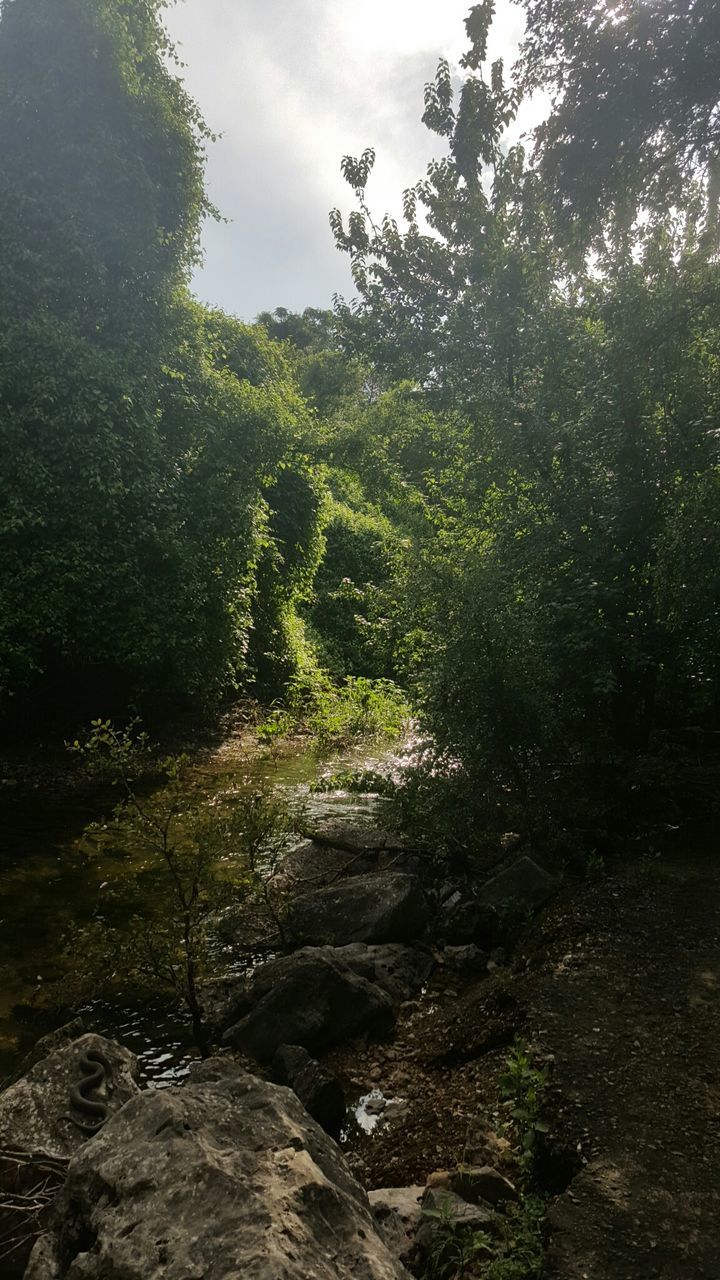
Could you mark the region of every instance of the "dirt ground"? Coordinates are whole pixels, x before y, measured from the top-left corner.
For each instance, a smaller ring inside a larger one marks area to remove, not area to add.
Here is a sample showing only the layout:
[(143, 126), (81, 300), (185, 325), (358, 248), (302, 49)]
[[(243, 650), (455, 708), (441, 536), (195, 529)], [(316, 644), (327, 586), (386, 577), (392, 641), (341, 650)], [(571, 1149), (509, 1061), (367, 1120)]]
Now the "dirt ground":
[(549, 1107), (554, 1126), (588, 1163), (550, 1212), (549, 1276), (556, 1280), (717, 1280), (720, 1275), (720, 860), (717, 836), (709, 833), (676, 849), (672, 855), (603, 879), (555, 905), (542, 922), (534, 942), (540, 963), (527, 982), (528, 1039), (556, 1059)]
[(498, 1101), (497, 1080), (513, 1036), (519, 1031), (538, 1057), (553, 1063), (546, 1110), (557, 1145), (572, 1156), (568, 1189), (551, 1202), (548, 1223), (548, 1278), (557, 1280), (720, 1280), (720, 851), (715, 834), (706, 832), (659, 860), (647, 860), (566, 889), (520, 941), (507, 966), (481, 980), (463, 986), (440, 969), (423, 998), (404, 1007), (393, 1044), (340, 1050), (330, 1059), (359, 1096), (374, 1088), (402, 1100), (398, 1116), (369, 1135), (348, 1133), (348, 1148), (367, 1187), (423, 1184), (429, 1172), (475, 1158), (476, 1136), (501, 1124), (506, 1113)]

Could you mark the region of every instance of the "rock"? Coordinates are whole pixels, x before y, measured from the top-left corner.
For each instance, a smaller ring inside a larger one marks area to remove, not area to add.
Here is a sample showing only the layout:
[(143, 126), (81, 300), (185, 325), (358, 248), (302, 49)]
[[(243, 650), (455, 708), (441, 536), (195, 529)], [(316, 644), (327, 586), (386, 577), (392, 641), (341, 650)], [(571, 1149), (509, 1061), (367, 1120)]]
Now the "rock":
[(365, 1111), (368, 1116), (378, 1116), (384, 1113), (388, 1104), (387, 1099), (382, 1095), (368, 1098), (365, 1104)]
[(450, 945), (463, 946), (473, 944), (485, 949), (490, 949), (497, 941), (501, 934), (501, 924), (499, 915), (494, 906), (485, 904), (472, 897), (460, 899), (454, 895), (439, 908), (435, 923), (435, 932), (438, 939)]
[(408, 1104), (406, 1100), (401, 1098), (394, 1098), (388, 1102), (383, 1113), (383, 1119), (386, 1121), (392, 1121), (405, 1114), (408, 1108)]
[(0, 1147), (14, 1149), (29, 1153), (40, 1151), (52, 1157), (67, 1158), (88, 1140), (82, 1131), (65, 1118), (70, 1111), (69, 1089), (82, 1077), (78, 1065), (81, 1055), (91, 1050), (102, 1052), (112, 1064), (112, 1085), (105, 1098), (110, 1116), (138, 1093), (136, 1057), (125, 1048), (101, 1036), (89, 1033), (62, 1045), (33, 1066), (30, 1071), (0, 1094)]
[(462, 1166), (451, 1176), (451, 1189), (469, 1203), (475, 1204), (481, 1201), (494, 1207), (501, 1205), (509, 1201), (517, 1202), (520, 1198), (512, 1183), (493, 1167), (485, 1166), (477, 1168), (470, 1166)]
[[(401, 1003), (410, 992), (418, 990), (428, 977), (434, 962), (431, 954), (423, 948), (397, 944), (370, 945), (356, 943), (338, 947), (306, 948), (296, 954), (326, 956), (331, 963), (340, 963), (360, 978), (378, 987), (396, 1004)], [(294, 957), (284, 957), (268, 962), (249, 976), (230, 976), (209, 981), (202, 986), (201, 1002), (206, 1021), (212, 1035), (219, 1039), (227, 1028), (242, 1020), (257, 1003), (265, 989), (265, 975), (278, 972), (270, 966), (280, 965), (283, 974)], [(279, 1044), (290, 1039), (289, 1033), (280, 1036)]]
[[(11, 1253), (2, 1252), (2, 1275), (6, 1279), (23, 1276), (34, 1235), (45, 1226), (53, 1199), (63, 1183), (68, 1158), (89, 1142), (88, 1136), (66, 1118), (71, 1111), (69, 1089), (81, 1079), (78, 1064), (81, 1055), (89, 1050), (101, 1051), (113, 1065), (112, 1089), (104, 1092), (110, 1115), (114, 1114), (131, 1098), (140, 1093), (136, 1082), (137, 1066), (135, 1057), (121, 1046), (98, 1035), (88, 1034), (69, 1042), (54, 1033), (54, 1040), (47, 1036), (36, 1049), (54, 1042), (58, 1046), (0, 1095), (0, 1249), (9, 1239), (18, 1241)], [(26, 1198), (31, 1191), (38, 1210), (30, 1213)]]
[(185, 1086), (146, 1092), (134, 1099), (72, 1160), (50, 1235), (33, 1250), (26, 1280), (57, 1280), (58, 1276), (88, 1280), (229, 1280), (229, 1276), (255, 1280), (408, 1280), (408, 1273), (379, 1236), (366, 1195), (351, 1174), (338, 1147), (308, 1115), (293, 1092), (245, 1073), (227, 1059), (211, 1059), (194, 1070)]
[(30, 1070), (37, 1062), (53, 1053), (57, 1049), (80, 1037), (87, 1031), (82, 1018), (78, 1016), (42, 1037), (36, 1042), (23, 1061), (22, 1069), (24, 1074)]
[(422, 935), (428, 918), (428, 905), (419, 881), (416, 877), (401, 873), (385, 872), (348, 878), (333, 885), (304, 894), (295, 899), (289, 907), (286, 924), (289, 933), (300, 943), (342, 945), (354, 942), (373, 943), (400, 943), (413, 941)]
[(481, 1167), (489, 1165), (495, 1168), (504, 1169), (514, 1172), (516, 1165), (515, 1157), (512, 1145), (508, 1139), (482, 1127), (469, 1130), (466, 1141), (466, 1157), (472, 1165)]
[(242, 1017), (248, 1011), (251, 1002), (249, 996), (253, 976), (243, 975), (229, 975), (204, 981), (200, 988), (200, 1003), (204, 1019), (210, 1035), (214, 1038), (221, 1038), (223, 1030)]
[(256, 971), (247, 989), (246, 1006), (250, 1005), (249, 1012), (224, 1032), (224, 1042), (240, 1049), (262, 1062), (269, 1061), (282, 1043), (299, 1044), (312, 1053), (322, 1051), (342, 1041), (366, 1034), (374, 1038), (381, 1038), (393, 1031), (394, 1013), (388, 996), (379, 987), (359, 976), (330, 949), (307, 948), (269, 962)]
[(336, 953), (353, 971), (382, 988), (395, 1003), (400, 1003), (422, 987), (432, 970), (434, 963), (431, 953), (423, 948), (397, 944), (369, 945), (361, 943), (353, 943), (335, 949)]
[(524, 856), (515, 861), (510, 867), (499, 873), (483, 885), (477, 895), (480, 902), (486, 906), (502, 909), (513, 903), (532, 909), (538, 909), (557, 890), (557, 881), (531, 858)]
[(345, 1098), (340, 1081), (323, 1066), (310, 1056), (303, 1047), (296, 1045), (283, 1045), (277, 1050), (272, 1063), (273, 1076), (277, 1083), (289, 1086), (296, 1094), (314, 1120), (318, 1122), (324, 1130), (334, 1136), (338, 1134), (346, 1112)]
[(368, 1197), (377, 1227), (388, 1248), (402, 1262), (407, 1263), (412, 1261), (415, 1250), (415, 1238), (422, 1222), (422, 1210), (420, 1202), (425, 1188), (418, 1186), (402, 1188), (387, 1188), (370, 1191)]
[(466, 1230), (473, 1233), (481, 1231), (496, 1235), (502, 1233), (502, 1221), (490, 1206), (482, 1203), (470, 1204), (452, 1191), (441, 1186), (426, 1189), (422, 1202), (423, 1221), (416, 1235), (418, 1247), (424, 1252), (429, 1250), (438, 1225), (436, 1214), (448, 1215), (457, 1230)]
[(460, 946), (446, 946), (442, 954), (446, 967), (461, 976), (468, 978), (479, 975), (485, 972), (487, 968), (487, 954), (474, 944), (470, 943)]

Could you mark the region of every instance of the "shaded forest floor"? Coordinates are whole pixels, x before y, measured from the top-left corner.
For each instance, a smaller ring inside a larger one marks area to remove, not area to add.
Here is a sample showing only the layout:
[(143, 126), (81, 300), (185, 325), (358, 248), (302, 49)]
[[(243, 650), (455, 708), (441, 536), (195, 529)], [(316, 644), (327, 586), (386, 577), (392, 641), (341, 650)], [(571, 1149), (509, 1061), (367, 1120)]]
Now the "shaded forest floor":
[(591, 881), (568, 886), (521, 940), (509, 963), (484, 979), (462, 985), (440, 968), (425, 998), (403, 1008), (394, 1044), (334, 1054), (335, 1064), (357, 1082), (405, 1099), (402, 1118), (353, 1144), (361, 1178), (371, 1187), (423, 1184), (432, 1171), (483, 1158), (485, 1133), (503, 1127), (497, 1084), (511, 1040), (519, 1033), (538, 1061), (551, 1061), (552, 1071), (545, 1107), (558, 1157), (545, 1188), (552, 1193), (548, 1222), (548, 1277), (557, 1280), (717, 1280), (720, 1275), (720, 862), (717, 837), (705, 831), (660, 858), (627, 865)]
[(540, 924), (535, 941), (540, 964), (528, 980), (529, 1038), (555, 1059), (550, 1105), (553, 1127), (588, 1163), (551, 1210), (550, 1274), (560, 1280), (690, 1280), (720, 1277), (720, 862), (717, 836), (707, 832), (659, 861), (632, 867), (590, 885), (553, 907)]

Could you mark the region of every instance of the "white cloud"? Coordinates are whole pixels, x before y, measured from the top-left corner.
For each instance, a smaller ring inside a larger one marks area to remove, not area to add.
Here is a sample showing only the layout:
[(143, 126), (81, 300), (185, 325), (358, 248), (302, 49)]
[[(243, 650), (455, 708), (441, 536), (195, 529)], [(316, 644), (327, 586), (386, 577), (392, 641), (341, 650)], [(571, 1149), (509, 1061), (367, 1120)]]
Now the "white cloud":
[[(224, 135), (209, 151), (208, 194), (229, 222), (205, 228), (205, 264), (194, 282), (200, 297), (246, 318), (281, 304), (298, 310), (307, 305), (329, 305), (333, 291), (351, 291), (347, 260), (334, 249), (327, 218), (331, 206), (349, 207), (351, 196), (338, 171), (341, 156), (374, 145), (378, 157), (371, 188), (374, 206), (398, 213), (401, 190), (419, 178), (441, 144), (421, 124), (423, 85), (433, 75), (440, 54), (456, 61), (464, 48), (464, 22), (471, 0), (326, 0), (187, 0), (167, 12), (166, 21), (186, 66), (183, 74), (212, 129)], [(492, 56), (512, 56), (522, 29), (518, 10), (501, 0), (491, 46)]]

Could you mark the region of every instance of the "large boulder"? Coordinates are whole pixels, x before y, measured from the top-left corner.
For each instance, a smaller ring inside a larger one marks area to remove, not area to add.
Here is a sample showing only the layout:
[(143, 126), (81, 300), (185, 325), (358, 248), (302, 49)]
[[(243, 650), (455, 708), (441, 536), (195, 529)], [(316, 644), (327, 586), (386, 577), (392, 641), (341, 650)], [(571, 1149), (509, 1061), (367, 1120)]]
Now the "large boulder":
[(68, 1159), (88, 1141), (88, 1134), (71, 1121), (74, 1114), (81, 1123), (87, 1123), (92, 1117), (83, 1117), (70, 1106), (70, 1088), (81, 1080), (80, 1058), (89, 1051), (101, 1052), (112, 1066), (112, 1081), (91, 1095), (106, 1102), (109, 1116), (116, 1113), (128, 1100), (140, 1093), (136, 1083), (137, 1065), (134, 1055), (119, 1045), (98, 1035), (87, 1034), (71, 1041), (58, 1037), (44, 1042), (47, 1048), (54, 1043), (58, 1046), (34, 1064), (28, 1072), (0, 1094), (0, 1252), (2, 1256), (2, 1277), (22, 1277), (34, 1238), (45, 1226), (53, 1200), (64, 1180)]
[(391, 1254), (376, 1231), (366, 1194), (353, 1178), (337, 1145), (312, 1121), (292, 1092), (249, 1075), (228, 1060), (215, 1059), (196, 1067), (185, 1086), (146, 1092), (132, 1101), (72, 1160), (50, 1234), (36, 1245), (25, 1276), (30, 1280), (266, 1280), (408, 1280), (408, 1273)]
[(288, 910), (286, 926), (289, 933), (298, 943), (342, 945), (355, 942), (368, 943), (398, 943), (411, 942), (422, 936), (428, 917), (428, 905), (418, 878), (402, 873), (385, 872), (347, 878), (333, 885), (300, 895), (293, 901)]
[(420, 989), (429, 976), (434, 966), (433, 954), (426, 948), (393, 943), (378, 945), (369, 945), (361, 943), (353, 943), (335, 949), (335, 954), (355, 972), (383, 989), (396, 1004), (404, 1001)]
[(235, 1011), (245, 1015), (225, 1030), (223, 1041), (262, 1062), (270, 1061), (279, 1047), (287, 1043), (299, 1045), (312, 1053), (321, 1052), (344, 1040), (364, 1035), (379, 1039), (389, 1034), (395, 1025), (391, 999), (379, 987), (360, 976), (330, 948), (305, 948), (293, 954), (269, 962), (258, 969), (245, 990), (242, 1003), (235, 1001)]
[[(380, 988), (394, 1004), (399, 1004), (420, 989), (434, 967), (433, 955), (427, 948), (396, 944), (371, 945), (353, 942), (342, 947), (304, 948), (300, 954), (324, 956), (345, 966), (355, 974)], [(295, 972), (295, 965), (286, 958), (275, 958), (248, 975), (229, 975), (207, 981), (201, 986), (200, 999), (206, 1024), (214, 1037), (221, 1038), (224, 1031), (244, 1017), (276, 981), (286, 980), (288, 973)]]

